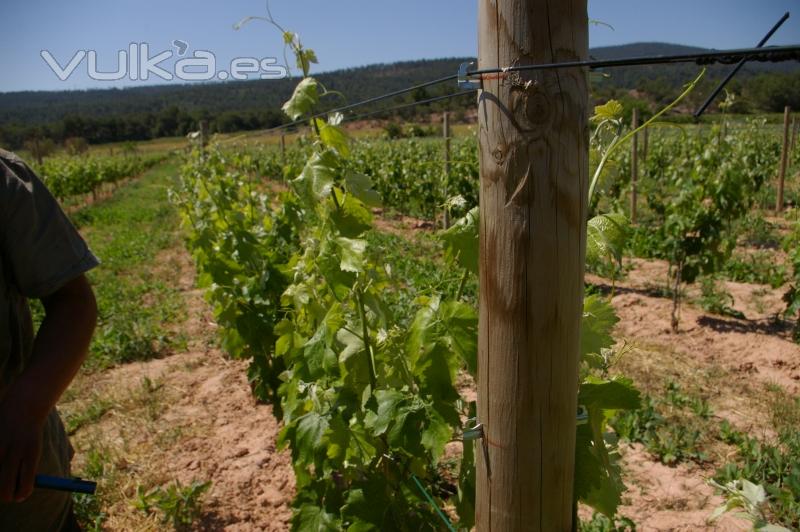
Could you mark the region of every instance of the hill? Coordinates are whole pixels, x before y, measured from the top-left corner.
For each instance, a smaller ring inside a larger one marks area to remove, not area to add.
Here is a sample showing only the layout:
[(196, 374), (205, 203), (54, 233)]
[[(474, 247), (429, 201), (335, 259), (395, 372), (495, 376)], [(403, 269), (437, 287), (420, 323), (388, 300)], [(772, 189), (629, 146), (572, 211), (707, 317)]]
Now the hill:
[[(223, 132), (271, 127), (286, 121), (279, 107), (289, 97), (297, 79), (221, 82), (75, 91), (28, 91), (0, 93), (0, 143), (14, 148), (28, 138), (39, 135), (60, 140), (70, 137), (85, 137), (91, 142), (138, 140), (185, 133), (196, 128), (197, 119), (210, 119), (214, 130)], [(444, 58), (380, 64), (321, 73), (316, 76), (330, 91), (339, 91), (353, 102), (455, 73), (459, 64), (470, 58)], [(597, 98), (617, 97), (633, 89), (646, 94), (655, 104), (670, 99), (678, 88), (696, 75), (698, 69), (694, 64), (668, 66), (611, 68), (606, 78), (593, 80), (593, 90)], [(697, 52), (704, 49), (665, 43), (637, 43), (591, 49), (590, 56), (598, 59)], [(797, 75), (797, 64), (747, 64), (736, 78), (732, 87), (740, 92), (748, 82), (769, 74), (777, 76)], [(397, 101), (413, 101), (457, 91), (456, 83), (445, 83), (407, 96)], [(712, 66), (704, 83), (709, 87), (731, 67)], [(434, 110), (448, 106), (454, 110), (467, 104), (469, 99), (434, 105)], [(330, 105), (341, 105), (342, 99), (331, 96)], [(754, 102), (755, 107), (764, 107), (764, 102)]]

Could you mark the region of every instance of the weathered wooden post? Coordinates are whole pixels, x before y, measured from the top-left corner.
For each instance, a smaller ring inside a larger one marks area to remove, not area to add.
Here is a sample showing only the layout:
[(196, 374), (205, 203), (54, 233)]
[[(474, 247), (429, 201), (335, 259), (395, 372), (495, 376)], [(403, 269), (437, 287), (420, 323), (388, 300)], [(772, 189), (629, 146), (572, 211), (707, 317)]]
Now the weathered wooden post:
[[(631, 203), (630, 207), (631, 223), (636, 223), (637, 219), (637, 193), (638, 171), (638, 133), (634, 133), (632, 138), (631, 155)], [(639, 126), (638, 108), (634, 108), (632, 118), (632, 129), (635, 131)]]
[[(446, 110), (443, 114), (443, 126), (444, 148), (443, 190), (443, 195), (446, 203), (449, 196), (450, 157), (451, 147), (451, 141), (449, 123), (449, 114)], [(443, 216), (443, 226), (445, 230), (449, 227), (449, 208), (445, 205)]]
[[(477, 451), (476, 525), (478, 531), (569, 531), (573, 525), (573, 489), (580, 325), (582, 310), (587, 204), (588, 160), (588, 89), (585, 69), (571, 69), (511, 72), (485, 76), (479, 100), (480, 217), (480, 312), (478, 368), (478, 420), (483, 426), (483, 451)], [(479, 69), (586, 59), (588, 55), (588, 24), (586, 0), (479, 0)]]
[(209, 128), (207, 120), (201, 120), (199, 124), (200, 126), (200, 133), (201, 149), (204, 154), (208, 144), (208, 138), (209, 134), (208, 130)]
[(285, 134), (281, 132), (280, 139), (280, 148), (281, 162), (281, 166), (285, 166), (286, 164), (286, 155)]
[(786, 170), (788, 165), (789, 143), (789, 133), (790, 107), (785, 105), (784, 113), (783, 136), (782, 148), (779, 171), (777, 192), (776, 211), (780, 213), (783, 209), (784, 193), (784, 185)]

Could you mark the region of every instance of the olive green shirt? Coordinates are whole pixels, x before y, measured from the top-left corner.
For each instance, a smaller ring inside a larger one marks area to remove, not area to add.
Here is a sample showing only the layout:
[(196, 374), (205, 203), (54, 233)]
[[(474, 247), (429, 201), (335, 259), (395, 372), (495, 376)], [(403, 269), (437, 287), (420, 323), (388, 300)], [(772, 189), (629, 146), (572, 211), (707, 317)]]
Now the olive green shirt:
[[(24, 370), (32, 349), (34, 334), (28, 299), (46, 297), (80, 275), (98, 265), (97, 260), (42, 182), (27, 165), (14, 154), (0, 150), (0, 402), (9, 384)], [(57, 531), (62, 527), (70, 507), (70, 494), (35, 488), (33, 495), (22, 503), (0, 504), (0, 530), (40, 531)], [(42, 453), (38, 473), (59, 476), (68, 476), (72, 450), (57, 412), (53, 409), (45, 423)]]

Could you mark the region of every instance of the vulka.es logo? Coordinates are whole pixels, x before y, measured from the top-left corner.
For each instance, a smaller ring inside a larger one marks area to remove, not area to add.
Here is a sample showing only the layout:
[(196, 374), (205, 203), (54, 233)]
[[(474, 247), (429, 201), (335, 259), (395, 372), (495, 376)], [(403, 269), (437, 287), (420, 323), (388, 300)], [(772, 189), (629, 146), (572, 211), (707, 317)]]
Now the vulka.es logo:
[(273, 57), (262, 58), (242, 57), (232, 59), (227, 70), (217, 70), (217, 62), (214, 54), (206, 50), (194, 50), (191, 55), (185, 57), (189, 44), (177, 39), (172, 41), (179, 58), (171, 66), (171, 71), (163, 67), (163, 63), (167, 62), (177, 54), (170, 49), (151, 55), (149, 43), (131, 43), (127, 50), (118, 50), (116, 70), (101, 71), (98, 65), (98, 53), (94, 50), (78, 50), (63, 66), (49, 50), (42, 50), (40, 54), (44, 61), (61, 81), (69, 79), (80, 65), (85, 62), (89, 79), (101, 81), (115, 81), (124, 79), (148, 81), (152, 76), (169, 81), (176, 79), (187, 81), (208, 81), (213, 79), (226, 80), (244, 80), (256, 76), (262, 79), (281, 79), (287, 77), (288, 71), (285, 66), (278, 64), (278, 59)]

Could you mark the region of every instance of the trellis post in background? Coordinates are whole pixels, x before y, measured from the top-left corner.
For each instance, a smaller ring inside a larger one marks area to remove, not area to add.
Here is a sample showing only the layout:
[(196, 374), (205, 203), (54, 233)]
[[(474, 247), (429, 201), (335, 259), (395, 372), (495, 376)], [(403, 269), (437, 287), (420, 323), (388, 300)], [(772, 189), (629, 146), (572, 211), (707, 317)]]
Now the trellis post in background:
[(791, 111), (789, 106), (786, 106), (784, 110), (783, 135), (782, 149), (778, 179), (776, 209), (777, 213), (783, 211), (784, 195), (784, 184), (786, 171), (788, 163), (789, 145), (789, 131), (790, 115)]
[(286, 155), (285, 136), (283, 132), (282, 132), (280, 136), (280, 145), (281, 165), (282, 167), (286, 165)]
[[(630, 211), (631, 223), (636, 223), (637, 219), (637, 199), (638, 165), (638, 133), (636, 132), (632, 135), (631, 156), (631, 200)], [(634, 107), (632, 117), (632, 129), (635, 131), (639, 126), (638, 108)]]
[[(443, 188), (443, 194), (445, 202), (446, 203), (449, 197), (450, 157), (451, 147), (451, 142), (449, 122), (449, 114), (446, 110), (443, 114), (443, 126), (444, 148)], [(446, 230), (449, 226), (450, 222), (449, 217), (449, 207), (445, 204), (443, 216), (443, 225)]]
[(207, 120), (201, 120), (199, 124), (200, 126), (200, 138), (202, 151), (205, 152), (208, 144), (209, 138), (209, 126)]
[[(484, 77), (479, 95), (480, 227), (480, 260), (478, 382), (478, 420), (484, 432), (476, 453), (476, 525), (478, 531), (570, 531), (573, 527), (573, 488), (580, 328), (582, 311), (588, 184), (588, 74), (582, 67), (556, 70), (505, 72)], [(479, 0), (479, 69), (587, 59), (588, 55), (587, 0)]]

